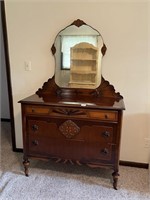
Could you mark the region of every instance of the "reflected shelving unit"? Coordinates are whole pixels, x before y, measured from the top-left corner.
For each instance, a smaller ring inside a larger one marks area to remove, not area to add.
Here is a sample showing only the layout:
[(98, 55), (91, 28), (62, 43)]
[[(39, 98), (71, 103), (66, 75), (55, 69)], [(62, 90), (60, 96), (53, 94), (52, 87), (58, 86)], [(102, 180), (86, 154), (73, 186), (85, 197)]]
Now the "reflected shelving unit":
[(80, 86), (81, 88), (86, 86), (95, 86), (97, 81), (97, 68), (98, 52), (98, 48), (94, 46), (91, 44), (85, 42), (81, 42), (83, 43), (80, 43), (71, 48), (71, 59), (70, 76), (70, 80), (69, 85), (73, 87)]

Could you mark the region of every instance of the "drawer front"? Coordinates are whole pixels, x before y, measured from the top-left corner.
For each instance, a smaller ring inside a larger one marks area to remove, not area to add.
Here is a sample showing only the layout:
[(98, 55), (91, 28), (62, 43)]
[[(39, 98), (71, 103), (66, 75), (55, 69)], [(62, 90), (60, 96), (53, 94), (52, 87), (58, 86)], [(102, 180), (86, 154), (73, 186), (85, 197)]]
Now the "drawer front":
[(116, 111), (111, 111), (103, 110), (105, 111), (99, 110), (101, 111), (89, 111), (88, 114), (89, 112), (89, 117), (92, 119), (97, 119), (107, 121), (117, 121), (118, 119), (118, 112)]
[(58, 140), (55, 138), (48, 139), (45, 137), (36, 137), (30, 136), (29, 139), (29, 144), (28, 149), (29, 155), (38, 155), (47, 156), (53, 158), (59, 158), (71, 160), (76, 161), (87, 162), (92, 162), (96, 160), (99, 161), (112, 161), (113, 153), (112, 147), (113, 149), (114, 147), (108, 144), (92, 143), (86, 143), (82, 140), (78, 141), (74, 140)]
[(67, 119), (56, 119), (46, 118), (42, 119), (34, 118), (30, 117), (27, 122), (28, 132), (27, 130), (28, 144), (28, 148), (29, 154), (47, 155), (53, 157), (58, 157), (70, 159), (74, 160), (91, 161), (91, 162), (96, 159), (99, 160), (106, 160), (111, 161), (113, 155), (112, 148), (112, 144), (114, 147), (114, 136), (113, 132), (115, 127), (109, 126), (101, 126), (98, 122), (88, 121), (81, 121), (83, 120), (78, 121), (74, 119), (69, 120)]
[(53, 117), (63, 117), (79, 119), (79, 118), (82, 119), (99, 120), (104, 121), (112, 121), (117, 122), (118, 120), (118, 113), (117, 111), (103, 110), (96, 110), (77, 108), (73, 108), (67, 107), (69, 108), (64, 107), (60, 107), (42, 106), (33, 106), (29, 105), (25, 107), (25, 111), (27, 115), (45, 115)]
[(44, 107), (40, 106), (35, 107), (37, 106), (26, 106), (25, 110), (27, 114), (35, 114), (33, 115), (38, 114), (42, 115), (45, 114), (49, 114), (50, 110), (48, 107), (46, 107), (42, 106)]

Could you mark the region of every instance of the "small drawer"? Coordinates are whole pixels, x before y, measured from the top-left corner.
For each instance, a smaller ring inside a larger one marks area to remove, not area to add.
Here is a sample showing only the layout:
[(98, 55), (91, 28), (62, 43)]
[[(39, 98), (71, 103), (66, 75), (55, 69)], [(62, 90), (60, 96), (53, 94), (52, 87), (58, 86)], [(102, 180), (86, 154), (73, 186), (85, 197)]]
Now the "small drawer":
[(26, 113), (31, 114), (41, 114), (39, 115), (49, 114), (50, 111), (48, 107), (40, 107), (28, 106), (25, 108), (26, 112)]
[(96, 119), (108, 121), (117, 121), (118, 119), (118, 112), (116, 111), (107, 111), (103, 110), (105, 111), (89, 111), (89, 117), (92, 119)]

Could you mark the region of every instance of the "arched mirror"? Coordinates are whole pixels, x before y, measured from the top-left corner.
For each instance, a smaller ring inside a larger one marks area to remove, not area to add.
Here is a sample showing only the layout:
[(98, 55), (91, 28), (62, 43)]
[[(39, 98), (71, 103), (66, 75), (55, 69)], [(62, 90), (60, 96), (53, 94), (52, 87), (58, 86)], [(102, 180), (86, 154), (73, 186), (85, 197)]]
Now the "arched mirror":
[(64, 88), (80, 88), (95, 89), (100, 85), (101, 81), (101, 68), (102, 58), (105, 53), (106, 49), (103, 39), (99, 32), (81, 20), (78, 19), (68, 26), (59, 32), (56, 37), (55, 41), (51, 49), (53, 54), (55, 57), (55, 82), (59, 87)]

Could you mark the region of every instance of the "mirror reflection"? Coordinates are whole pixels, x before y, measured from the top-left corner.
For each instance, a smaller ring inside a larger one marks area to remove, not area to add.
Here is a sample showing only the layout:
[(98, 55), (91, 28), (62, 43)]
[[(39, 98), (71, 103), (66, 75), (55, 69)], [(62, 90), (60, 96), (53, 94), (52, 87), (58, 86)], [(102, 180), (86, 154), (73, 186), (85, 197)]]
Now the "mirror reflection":
[(101, 68), (102, 54), (101, 50), (103, 46), (103, 39), (98, 31), (89, 26), (85, 24), (78, 26), (73, 24), (60, 31), (57, 36), (55, 40), (54, 46), (56, 51), (55, 52), (55, 81), (58, 86), (64, 88), (85, 88), (92, 89), (96, 88), (100, 85), (101, 81)]

